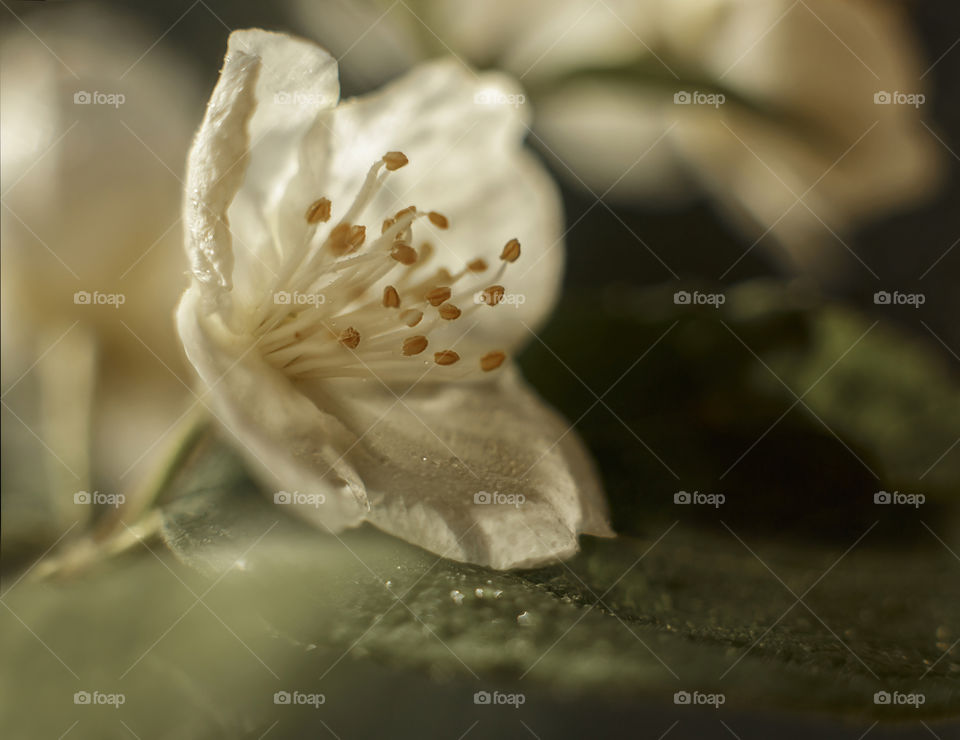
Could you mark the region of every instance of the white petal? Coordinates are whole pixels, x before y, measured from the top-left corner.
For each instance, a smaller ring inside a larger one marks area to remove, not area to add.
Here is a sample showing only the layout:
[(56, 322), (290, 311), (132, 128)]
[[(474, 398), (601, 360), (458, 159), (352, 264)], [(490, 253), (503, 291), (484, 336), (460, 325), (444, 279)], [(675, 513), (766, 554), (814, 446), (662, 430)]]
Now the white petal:
[(194, 286), (184, 295), (177, 313), (178, 329), (187, 355), (203, 382), (205, 404), (237, 443), (238, 449), (270, 489), (324, 496), (326, 500), (320, 512), (320, 523), (334, 531), (360, 523), (367, 510), (365, 494), (358, 475), (341, 456), (356, 440), (355, 435), (330, 413), (317, 408), (293, 386), (289, 379), (263, 361), (256, 348), (250, 349), (250, 340), (233, 335), (213, 314), (208, 316), (199, 290)]
[[(422, 384), (400, 398), (374, 381), (339, 381), (316, 386), (308, 391), (316, 403), (344, 421), (360, 440), (345, 457), (361, 473), (371, 508), (368, 518), (377, 527), (446, 557), (502, 568), (534, 566), (576, 553), (578, 533), (611, 536), (604, 500), (594, 471), (574, 429), (536, 396), (512, 368), (505, 368), (497, 383)], [(483, 493), (525, 497), (519, 505), (477, 502)]]
[[(262, 273), (274, 257), (267, 235), (270, 225), (259, 223), (259, 233), (251, 234), (252, 224), (237, 236), (247, 248), (236, 253), (227, 212), (245, 181), (250, 189), (239, 202), (248, 206), (242, 214), (246, 219), (255, 219), (254, 202), (264, 208), (282, 193), (282, 187), (296, 166), (296, 144), (320, 111), (336, 104), (339, 94), (336, 61), (320, 47), (284, 35), (254, 29), (231, 33), (222, 71), (188, 160), (184, 214), (188, 252), (194, 276), (208, 297), (224, 307), (234, 279), (257, 283), (253, 276)], [(245, 293), (253, 288), (241, 285), (241, 291)], [(235, 261), (241, 265), (235, 276)]]

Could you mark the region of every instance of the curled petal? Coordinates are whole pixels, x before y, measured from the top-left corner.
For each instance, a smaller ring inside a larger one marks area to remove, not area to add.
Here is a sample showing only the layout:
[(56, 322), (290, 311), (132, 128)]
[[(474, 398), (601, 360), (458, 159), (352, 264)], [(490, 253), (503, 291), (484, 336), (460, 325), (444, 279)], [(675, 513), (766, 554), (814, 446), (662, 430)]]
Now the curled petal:
[[(264, 171), (265, 163), (281, 172), (293, 164), (278, 153), (275, 143), (293, 139), (314, 121), (319, 111), (336, 104), (340, 93), (335, 60), (318, 46), (280, 34), (254, 29), (231, 33), (224, 65), (188, 158), (184, 210), (186, 246), (192, 272), (206, 299), (212, 299), (220, 309), (231, 309), (235, 257), (234, 239), (227, 213), (252, 169), (258, 176), (252, 179), (271, 183)], [(267, 255), (258, 253), (252, 258), (262, 262)]]

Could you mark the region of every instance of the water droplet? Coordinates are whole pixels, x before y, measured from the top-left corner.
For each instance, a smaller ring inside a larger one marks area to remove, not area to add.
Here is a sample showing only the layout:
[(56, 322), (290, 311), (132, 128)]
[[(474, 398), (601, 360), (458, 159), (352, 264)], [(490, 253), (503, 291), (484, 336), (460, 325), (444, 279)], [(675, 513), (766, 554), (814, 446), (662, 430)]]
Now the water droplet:
[(477, 599), (484, 599), (484, 589), (482, 588), (476, 588), (474, 592)]
[(428, 458), (426, 456), (422, 456), (424, 457), (421, 457), (422, 462), (428, 462)]
[(458, 606), (462, 604), (464, 597), (463, 593), (458, 590), (453, 590), (450, 592), (450, 596), (454, 603)]
[(496, 599), (501, 599), (503, 595), (503, 591), (498, 589), (498, 590), (494, 591), (493, 596)]
[(385, 585), (388, 589), (393, 587), (393, 581), (391, 580), (387, 580), (386, 582), (385, 580)]
[(524, 611), (516, 617), (516, 621), (518, 625), (526, 627), (532, 625), (532, 618), (528, 611)]

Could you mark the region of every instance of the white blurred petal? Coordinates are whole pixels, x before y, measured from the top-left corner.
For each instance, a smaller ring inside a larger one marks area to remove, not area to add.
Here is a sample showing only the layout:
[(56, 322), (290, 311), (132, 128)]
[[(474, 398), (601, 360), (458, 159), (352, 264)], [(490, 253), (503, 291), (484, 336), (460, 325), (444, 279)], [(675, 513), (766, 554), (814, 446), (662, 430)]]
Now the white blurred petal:
[[(88, 361), (94, 398), (85, 400), (86, 433), (74, 441), (91, 460), (80, 466), (61, 440), (35, 427), (46, 444), (80, 474), (90, 467), (92, 482), (106, 491), (130, 491), (153, 461), (158, 441), (184, 411), (187, 391), (175, 374), (184, 370), (171, 315), (182, 287), (180, 211), (183, 163), (203, 101), (186, 64), (163, 43), (151, 48), (155, 40), (134, 18), (106, 8), (56, 6), (23, 15), (30, 30), (15, 21), (5, 25), (0, 47), (0, 170), (5, 207), (2, 214), (4, 330), (4, 378), (12, 382), (30, 370), (13, 392), (17, 393), (43, 373), (40, 403), (48, 403), (87, 376)], [(125, 296), (122, 307), (75, 303), (76, 291)], [(87, 345), (81, 365), (52, 359), (82, 339)], [(59, 496), (66, 495), (63, 485), (47, 484)], [(41, 443), (30, 436), (30, 445), (43, 454)]]

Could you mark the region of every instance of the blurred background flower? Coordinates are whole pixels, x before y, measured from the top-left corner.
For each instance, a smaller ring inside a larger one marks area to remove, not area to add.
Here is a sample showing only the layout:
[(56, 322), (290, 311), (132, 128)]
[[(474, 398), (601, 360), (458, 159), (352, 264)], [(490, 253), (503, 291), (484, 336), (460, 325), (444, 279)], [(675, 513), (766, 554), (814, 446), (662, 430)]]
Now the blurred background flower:
[(183, 161), (203, 102), (184, 62), (163, 48), (144, 55), (154, 39), (136, 18), (89, 7), (69, 8), (5, 28), (2, 41), (0, 92), (4, 102), (0, 119), (2, 190), (4, 450), (11, 469), (4, 488), (5, 533), (57, 538), (82, 510), (73, 504), (73, 492), (96, 489), (130, 494), (165, 445), (168, 431), (187, 408), (185, 375), (171, 314), (183, 284), (180, 212)]

